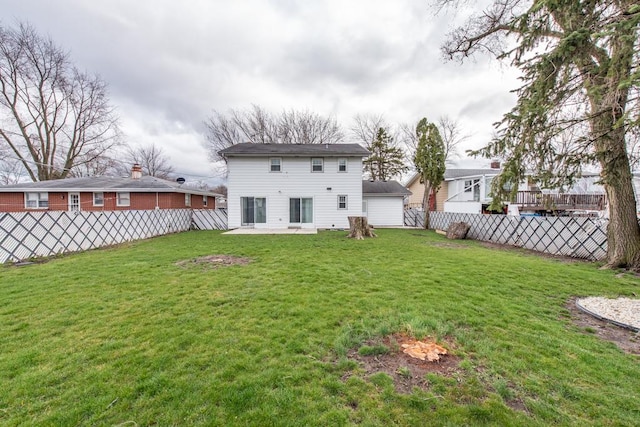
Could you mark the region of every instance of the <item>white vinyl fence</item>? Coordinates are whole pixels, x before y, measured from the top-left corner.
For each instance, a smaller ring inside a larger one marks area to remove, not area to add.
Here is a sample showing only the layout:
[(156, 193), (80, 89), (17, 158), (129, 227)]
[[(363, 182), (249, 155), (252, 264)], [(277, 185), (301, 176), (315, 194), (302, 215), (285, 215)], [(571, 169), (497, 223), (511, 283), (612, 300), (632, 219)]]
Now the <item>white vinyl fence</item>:
[[(43, 212), (0, 213), (0, 263), (15, 262), (37, 257), (45, 257), (64, 253), (91, 249), (193, 229), (204, 230), (227, 230), (227, 211), (223, 209), (211, 210), (151, 210), (129, 211), (79, 212), (53, 211)], [(465, 222), (471, 225), (468, 237), (472, 239), (511, 245), (557, 255), (562, 255), (592, 260), (605, 259), (607, 247), (606, 231), (607, 220), (576, 217), (517, 217), (502, 215), (465, 214), (436, 212), (431, 212), (430, 219), (432, 229), (446, 230), (451, 222)], [(405, 225), (421, 227), (424, 212), (411, 210), (405, 215)]]
[(555, 255), (561, 255), (590, 260), (601, 260), (606, 257), (607, 247), (607, 237), (606, 233), (608, 221), (603, 219), (584, 217), (549, 217), (494, 215), (430, 212), (430, 229), (447, 230), (451, 222), (467, 222), (471, 227), (467, 237), (471, 239), (515, 246)]
[(228, 227), (228, 214), (226, 209), (216, 209), (214, 210), (194, 210), (192, 218), (192, 228), (199, 230), (226, 230)]

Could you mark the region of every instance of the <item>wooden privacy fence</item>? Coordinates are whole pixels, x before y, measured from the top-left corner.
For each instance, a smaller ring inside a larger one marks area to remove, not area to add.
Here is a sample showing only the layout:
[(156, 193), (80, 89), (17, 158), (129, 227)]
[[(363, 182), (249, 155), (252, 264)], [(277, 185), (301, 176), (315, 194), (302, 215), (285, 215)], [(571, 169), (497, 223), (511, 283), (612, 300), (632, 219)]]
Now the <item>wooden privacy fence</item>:
[(193, 228), (202, 229), (226, 229), (226, 210), (185, 210), (150, 210), (83, 212), (52, 211), (38, 212), (0, 213), (0, 263), (20, 261), (35, 257), (45, 257), (64, 253), (97, 248), (167, 234), (189, 230)]
[(600, 260), (605, 259), (607, 250), (607, 238), (606, 233), (608, 221), (603, 219), (584, 217), (549, 217), (494, 215), (430, 212), (430, 228), (446, 230), (451, 222), (467, 222), (471, 227), (467, 237), (471, 239), (516, 246), (554, 255), (561, 255), (590, 260)]

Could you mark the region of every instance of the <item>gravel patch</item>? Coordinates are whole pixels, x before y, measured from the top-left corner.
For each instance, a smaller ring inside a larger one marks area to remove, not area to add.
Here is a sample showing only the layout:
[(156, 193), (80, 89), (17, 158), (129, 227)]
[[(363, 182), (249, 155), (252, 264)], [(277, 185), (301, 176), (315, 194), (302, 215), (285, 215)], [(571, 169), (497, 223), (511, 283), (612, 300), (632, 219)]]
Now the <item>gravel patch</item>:
[(640, 332), (640, 299), (623, 298), (611, 299), (600, 297), (588, 297), (575, 300), (577, 307), (595, 316), (634, 330)]

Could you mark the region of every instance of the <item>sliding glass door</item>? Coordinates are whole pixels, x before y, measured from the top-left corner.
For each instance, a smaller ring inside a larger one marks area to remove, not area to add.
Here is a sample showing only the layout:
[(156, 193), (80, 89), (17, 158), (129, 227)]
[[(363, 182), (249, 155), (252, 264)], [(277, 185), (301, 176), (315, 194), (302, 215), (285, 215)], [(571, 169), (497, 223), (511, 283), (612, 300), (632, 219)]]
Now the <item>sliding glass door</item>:
[(241, 206), (242, 224), (243, 226), (252, 225), (259, 223), (266, 223), (266, 198), (246, 197), (241, 197)]
[(290, 198), (290, 223), (313, 223), (313, 198)]

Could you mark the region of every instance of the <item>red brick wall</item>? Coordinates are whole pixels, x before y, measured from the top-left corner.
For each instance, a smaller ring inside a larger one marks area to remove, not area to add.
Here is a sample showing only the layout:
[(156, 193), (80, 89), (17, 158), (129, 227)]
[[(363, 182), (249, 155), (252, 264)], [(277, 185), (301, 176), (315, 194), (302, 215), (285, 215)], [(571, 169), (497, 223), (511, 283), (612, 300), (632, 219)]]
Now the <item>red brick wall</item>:
[[(93, 192), (82, 192), (80, 196), (81, 210), (86, 211), (138, 210), (152, 210), (156, 208), (156, 204), (161, 209), (184, 209), (190, 207), (185, 205), (185, 193), (130, 193), (130, 206), (117, 206), (117, 197), (116, 192), (103, 192), (104, 206), (93, 206)], [(25, 209), (25, 201), (23, 192), (18, 193), (0, 193), (0, 212), (12, 212), (54, 210), (68, 210), (68, 193), (48, 192), (49, 209)], [(203, 196), (191, 194), (191, 209), (215, 209), (215, 197), (208, 197), (208, 207), (203, 207)]]
[(25, 210), (24, 207), (25, 206), (24, 193), (0, 193), (0, 211), (7, 212), (20, 212)]

